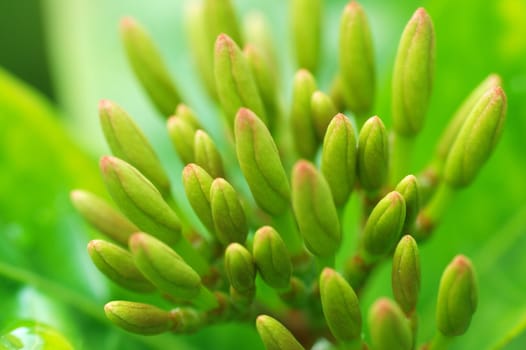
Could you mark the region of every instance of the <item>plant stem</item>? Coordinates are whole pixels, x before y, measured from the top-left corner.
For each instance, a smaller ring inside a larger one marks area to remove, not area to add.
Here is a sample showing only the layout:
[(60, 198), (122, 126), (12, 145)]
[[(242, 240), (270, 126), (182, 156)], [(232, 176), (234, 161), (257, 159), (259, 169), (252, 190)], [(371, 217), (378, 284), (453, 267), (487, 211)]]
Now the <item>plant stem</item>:
[(417, 218), (416, 227), (414, 237), (419, 243), (429, 238), (432, 232), (444, 214), (455, 192), (450, 186), (443, 182), (441, 182), (427, 206), (422, 209)]
[(414, 142), (415, 141), (413, 137), (406, 137), (392, 132), (391, 137), (391, 150), (389, 166), (390, 166), (389, 177), (389, 184), (394, 187), (404, 176), (408, 174), (410, 167)]
[(444, 336), (438, 331), (437, 331), (434, 337), (431, 341), (427, 346), (428, 347), (423, 347), (423, 349), (428, 350), (447, 350), (453, 338)]

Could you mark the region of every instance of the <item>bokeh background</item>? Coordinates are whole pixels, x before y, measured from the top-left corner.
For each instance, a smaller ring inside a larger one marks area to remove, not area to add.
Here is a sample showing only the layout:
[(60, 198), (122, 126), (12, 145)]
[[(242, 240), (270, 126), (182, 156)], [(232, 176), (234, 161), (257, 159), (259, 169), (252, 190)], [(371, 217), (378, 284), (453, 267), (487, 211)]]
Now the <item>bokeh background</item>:
[[(118, 21), (125, 15), (131, 15), (146, 26), (164, 54), (171, 72), (191, 107), (209, 121), (212, 135), (219, 135), (215, 107), (201, 88), (188, 51), (184, 23), (185, 7), (192, 1), (25, 0), (21, 1), (0, 0), (0, 329), (8, 329), (21, 320), (32, 320), (50, 325), (59, 331), (78, 349), (261, 349), (262, 345), (252, 327), (240, 325), (215, 326), (193, 335), (144, 337), (130, 335), (108, 324), (101, 308), (109, 299), (134, 298), (105, 280), (91, 265), (85, 249), (87, 241), (95, 234), (81, 221), (69, 202), (69, 191), (74, 188), (84, 188), (104, 194), (97, 167), (99, 157), (108, 152), (98, 125), (97, 104), (101, 98), (111, 99), (125, 108), (144, 130), (170, 171), (174, 183), (179, 184), (182, 165), (176, 158), (167, 138), (164, 125), (135, 80), (125, 58), (118, 34)], [(422, 341), (433, 335), (436, 292), (441, 272), (456, 253), (463, 253), (471, 257), (477, 269), (480, 286), (480, 304), (469, 332), (452, 344), (452, 349), (526, 349), (526, 75), (526, 0), (398, 1), (362, 0), (373, 30), (378, 73), (378, 99), (375, 111), (389, 126), (390, 78), (397, 44), (404, 25), (417, 7), (424, 6), (433, 18), (437, 37), (436, 77), (433, 98), (424, 131), (418, 139), (414, 165), (415, 172), (424, 165), (442, 128), (468, 92), (493, 71), (502, 75), (509, 104), (507, 124), (499, 146), (473, 186), (458, 195), (433, 238), (422, 247), (422, 296), (418, 307), (422, 317)], [(288, 100), (294, 67), (290, 42), (287, 1), (234, 0), (238, 16), (261, 10), (269, 19), (281, 63), (283, 94)], [(323, 57), (326, 61), (319, 74), (322, 88), (327, 89), (330, 75), (335, 71), (339, 16), (346, 1), (326, 1)], [(380, 295), (390, 296), (388, 264), (373, 277), (373, 283), (363, 298), (363, 312)]]

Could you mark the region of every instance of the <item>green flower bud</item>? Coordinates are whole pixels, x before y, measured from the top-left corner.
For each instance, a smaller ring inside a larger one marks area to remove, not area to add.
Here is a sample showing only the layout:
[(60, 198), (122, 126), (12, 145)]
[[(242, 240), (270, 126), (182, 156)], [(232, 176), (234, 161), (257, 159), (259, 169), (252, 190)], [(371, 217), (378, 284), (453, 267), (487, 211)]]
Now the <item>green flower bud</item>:
[(265, 109), (258, 90), (256, 82), (252, 74), (249, 63), (237, 45), (230, 37), (225, 34), (221, 34), (217, 38), (215, 45), (214, 71), (219, 99), (227, 121), (229, 126), (232, 126), (237, 112), (242, 107), (246, 107), (252, 110), (261, 118), (263, 122), (267, 123), (267, 118)]
[(137, 268), (130, 253), (126, 250), (114, 244), (100, 240), (91, 240), (88, 245), (88, 252), (95, 266), (106, 276), (114, 282), (123, 287), (138, 292), (151, 292), (157, 289), (144, 276)]
[(113, 154), (127, 162), (136, 168), (158, 188), (163, 193), (170, 193), (170, 188), (169, 179), (152, 147), (140, 129), (126, 112), (120, 107), (114, 103), (106, 100), (102, 100), (99, 105), (99, 113), (101, 125), (107, 142)]
[(388, 171), (388, 146), (387, 133), (384, 125), (382, 121), (379, 117), (375, 116), (368, 119), (363, 126), (359, 135), (358, 146), (357, 169), (358, 178), (362, 187), (366, 190), (371, 192), (379, 190), (386, 180)]
[(447, 184), (455, 188), (460, 188), (469, 185), (474, 179), (479, 171), (491, 154), (497, 143), (500, 137), (506, 117), (507, 101), (504, 91), (499, 87), (495, 87), (486, 92), (479, 100), (470, 113), (463, 125), (449, 153), (444, 170), (444, 176)]
[(401, 309), (396, 304), (385, 298), (381, 298), (374, 303), (370, 310), (369, 317), (369, 327), (371, 335), (372, 349), (379, 350), (408, 350), (412, 349), (413, 343), (412, 338), (412, 334), (409, 322), (405, 317)]
[(128, 240), (132, 233), (140, 231), (141, 230), (118, 211), (111, 206), (104, 200), (97, 196), (89, 192), (82, 190), (75, 190), (71, 192), (71, 200), (74, 206), (84, 219), (95, 228), (113, 240), (125, 246), (128, 244)]
[(291, 126), (291, 130), (294, 140), (296, 150), (301, 157), (312, 159), (316, 153), (318, 145), (315, 128), (313, 122), (311, 106), (311, 99), (312, 95), (316, 90), (316, 83), (314, 78), (309, 71), (302, 69), (295, 74), (293, 85), (292, 102), (290, 116)]
[(342, 92), (346, 104), (352, 112), (358, 115), (365, 115), (371, 110), (374, 99), (375, 85), (375, 73), (373, 48), (370, 28), (363, 8), (356, 1), (352, 1), (345, 7), (340, 24), (339, 53), (339, 62)]
[(352, 287), (347, 283), (343, 277), (334, 270), (326, 267), (321, 273), (319, 284), (321, 300), (324, 315), (331, 332), (339, 342), (346, 343), (360, 340), (362, 328), (362, 318), (358, 299)]
[(290, 12), (292, 23), (292, 31), (294, 50), (298, 66), (314, 73), (317, 69), (319, 64), (321, 41), (323, 6), (322, 1), (318, 0), (292, 0)]
[(392, 268), (392, 286), (394, 297), (398, 304), (407, 316), (412, 314), (415, 310), (417, 304), (420, 286), (420, 262), (419, 253), (416, 241), (409, 235), (405, 235), (398, 244), (394, 252)]
[(215, 144), (208, 134), (202, 130), (196, 130), (194, 137), (194, 151), (195, 163), (200, 166), (204, 169), (214, 178), (220, 177), (224, 177), (224, 172), (222, 159), (220, 154)]
[(400, 181), (396, 186), (395, 190), (403, 196), (406, 206), (406, 212), (403, 233), (408, 233), (415, 222), (417, 216), (420, 208), (420, 203), (419, 186), (417, 178), (413, 175), (408, 175)]
[(269, 226), (265, 226), (256, 231), (253, 244), (253, 254), (256, 265), (264, 281), (270, 286), (277, 289), (285, 289), (290, 285), (290, 281), (292, 274), (292, 263), (286, 246), (279, 233)]
[(254, 291), (255, 287), (256, 270), (254, 261), (249, 251), (243, 246), (237, 243), (232, 243), (227, 248), (225, 254), (225, 268), (228, 279), (233, 288), (240, 293), (250, 293)]
[(430, 100), (434, 76), (435, 54), (435, 35), (432, 20), (423, 8), (418, 8), (406, 26), (400, 40), (393, 73), (392, 94), (392, 109), (393, 127), (396, 133), (408, 137), (416, 135), (422, 128)]
[(181, 117), (177, 116), (173, 116), (168, 119), (167, 124), (168, 133), (171, 141), (179, 157), (184, 164), (192, 163), (195, 159), (194, 144), (194, 139), (196, 128), (190, 123)]
[(202, 129), (202, 127), (197, 116), (192, 109), (191, 109), (186, 105), (181, 103), (177, 107), (175, 111), (175, 115), (186, 122), (196, 130), (198, 129)]
[(398, 192), (394, 191), (389, 193), (379, 201), (372, 211), (366, 223), (363, 234), (363, 247), (366, 253), (373, 258), (384, 256), (390, 252), (398, 241), (405, 221), (406, 207), (404, 199)]
[(331, 193), (330, 187), (325, 179), (312, 164), (303, 160), (299, 160), (294, 167), (292, 178), (292, 201), (294, 213), (302, 236), (309, 251), (318, 256), (323, 257), (329, 257), (335, 254), (341, 243), (341, 238), (340, 225), (336, 208)]
[(152, 305), (127, 301), (113, 301), (108, 303), (103, 308), (108, 319), (116, 325), (129, 332), (145, 335), (152, 335), (159, 334), (170, 331), (174, 324), (170, 312), (158, 308)]
[(438, 295), (436, 319), (438, 328), (443, 335), (452, 337), (464, 334), (467, 330), (470, 324), (473, 315), (476, 310), (478, 302), (478, 289), (474, 269), (470, 260), (466, 257), (458, 254), (446, 268), (441, 278)]
[(337, 114), (332, 120), (329, 125), (325, 136), (322, 150), (321, 167), (321, 171), (330, 186), (332, 195), (337, 206), (343, 206), (347, 201), (354, 186), (356, 175), (356, 167), (357, 149), (355, 131), (349, 119), (344, 114)]
[(277, 75), (279, 67), (275, 44), (271, 35), (272, 29), (264, 13), (256, 10), (250, 12), (244, 16), (243, 24), (246, 41), (248, 43), (252, 46), (258, 48), (272, 69), (273, 74)]
[(210, 201), (210, 190), (213, 179), (204, 169), (195, 164), (188, 164), (183, 170), (182, 180), (183, 178), (183, 184), (187, 198), (196, 214), (209, 231), (213, 233), (215, 230)]
[(180, 103), (181, 99), (176, 87), (171, 79), (160, 53), (148, 34), (134, 19), (127, 17), (122, 20), (120, 25), (121, 35), (129, 61), (138, 79), (155, 106), (162, 115), (166, 117), (171, 115), (178, 103)]
[(278, 215), (286, 211), (289, 205), (290, 191), (288, 179), (280, 159), (277, 147), (269, 131), (262, 121), (253, 113), (249, 110), (243, 108), (238, 111), (235, 122), (235, 133), (237, 157), (242, 171), (250, 188), (256, 202), (262, 209), (273, 215)]
[(236, 14), (230, 0), (205, 0), (204, 5), (204, 13), (206, 20), (206, 24), (208, 31), (210, 37), (215, 39), (220, 33), (225, 33), (236, 42), (242, 44), (242, 39)]
[(244, 243), (248, 231), (248, 227), (245, 213), (234, 188), (225, 180), (221, 178), (217, 178), (212, 182), (210, 190), (210, 198), (212, 214), (215, 226), (217, 238), (223, 245), (227, 245), (233, 242)]
[(304, 350), (304, 348), (294, 337), (287, 328), (278, 321), (271, 317), (266, 315), (259, 315), (256, 320), (256, 324), (257, 330), (267, 350)]
[(334, 104), (329, 96), (320, 91), (315, 91), (311, 97), (311, 106), (312, 114), (315, 130), (317, 134), (318, 139), (323, 140), (328, 126), (332, 119), (338, 112)]
[(177, 216), (163, 199), (158, 190), (136, 169), (124, 161), (114, 157), (106, 156), (101, 159), (100, 165), (104, 181), (109, 193), (122, 212), (136, 224), (141, 230), (146, 231), (168, 244), (174, 244), (180, 240), (181, 236), (181, 227), (180, 222)]

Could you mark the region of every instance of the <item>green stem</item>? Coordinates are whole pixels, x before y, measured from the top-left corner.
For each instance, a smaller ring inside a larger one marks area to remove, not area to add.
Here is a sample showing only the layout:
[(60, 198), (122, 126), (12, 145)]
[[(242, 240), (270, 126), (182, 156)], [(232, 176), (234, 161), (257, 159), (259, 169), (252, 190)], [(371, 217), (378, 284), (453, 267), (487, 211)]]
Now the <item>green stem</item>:
[(412, 153), (415, 139), (411, 137), (405, 137), (392, 132), (391, 137), (391, 145), (390, 149), (391, 151), (389, 164), (390, 168), (389, 175), (389, 182), (393, 187), (405, 176), (409, 173), (411, 163)]
[(426, 207), (424, 207), (418, 216), (416, 228), (414, 236), (416, 240), (420, 242), (428, 238), (438, 223), (442, 218), (456, 191), (442, 181), (441, 183), (433, 195)]
[(208, 263), (196, 250), (188, 241), (185, 237), (181, 237), (181, 239), (175, 244), (174, 244), (173, 248), (184, 260), (188, 264), (201, 276), (206, 275), (209, 271), (210, 267)]
[(444, 336), (438, 330), (426, 349), (427, 350), (447, 350), (453, 338)]

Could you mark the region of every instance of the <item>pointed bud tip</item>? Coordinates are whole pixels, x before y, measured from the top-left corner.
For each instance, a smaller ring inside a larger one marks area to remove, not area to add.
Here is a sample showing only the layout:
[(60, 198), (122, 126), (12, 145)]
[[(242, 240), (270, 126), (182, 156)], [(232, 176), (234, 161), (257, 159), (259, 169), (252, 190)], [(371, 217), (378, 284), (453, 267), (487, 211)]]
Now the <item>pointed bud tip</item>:
[(136, 20), (131, 16), (124, 16), (120, 21), (120, 28), (124, 30), (125, 29), (127, 29), (136, 26), (137, 24)]
[(117, 158), (110, 156), (102, 156), (100, 160), (100, 167), (103, 173), (105, 173), (112, 167), (115, 162), (115, 159)]
[(110, 100), (104, 99), (103, 99), (99, 101), (99, 106), (98, 104), (99, 110), (100, 112), (104, 111), (108, 111), (112, 108), (113, 104)]

